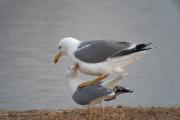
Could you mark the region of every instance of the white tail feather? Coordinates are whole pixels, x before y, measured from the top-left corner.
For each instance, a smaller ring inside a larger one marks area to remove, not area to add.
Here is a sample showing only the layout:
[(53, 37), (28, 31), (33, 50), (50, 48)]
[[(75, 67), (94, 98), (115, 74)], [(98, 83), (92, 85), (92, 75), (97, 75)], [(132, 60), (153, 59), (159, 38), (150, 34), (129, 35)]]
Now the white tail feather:
[(123, 71), (123, 67), (124, 69), (127, 65), (131, 64), (137, 60), (143, 57), (146, 52), (144, 51), (140, 51), (142, 52), (139, 52), (131, 54), (124, 56), (119, 57), (111, 58), (107, 60), (108, 65), (113, 69), (111, 70), (115, 70), (117, 72), (122, 72)]

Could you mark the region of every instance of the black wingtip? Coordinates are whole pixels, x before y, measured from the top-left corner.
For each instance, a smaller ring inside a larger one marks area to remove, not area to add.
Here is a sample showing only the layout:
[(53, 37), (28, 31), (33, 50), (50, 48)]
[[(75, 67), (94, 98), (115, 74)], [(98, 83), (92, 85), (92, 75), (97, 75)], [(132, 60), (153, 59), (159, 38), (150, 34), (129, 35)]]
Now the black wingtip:
[(147, 50), (154, 49), (150, 47), (146, 47), (154, 43), (150, 42), (149, 43), (139, 44), (137, 44), (134, 48), (130, 49), (126, 49), (116, 53), (112, 56), (110, 57), (116, 57), (126, 55), (137, 52), (146, 51)]
[(151, 42), (144, 45), (148, 46), (152, 44), (154, 43)]
[(136, 45), (136, 50), (140, 50), (143, 49), (152, 44), (152, 42), (145, 44), (140, 44)]
[(135, 91), (130, 89), (129, 89), (127, 90), (129, 93), (133, 93)]
[(148, 50), (153, 49), (151, 48), (142, 48), (144, 49), (139, 49), (138, 52)]
[(116, 92), (114, 93), (133, 93), (135, 91), (130, 89), (129, 89), (122, 86), (115, 86), (113, 90)]

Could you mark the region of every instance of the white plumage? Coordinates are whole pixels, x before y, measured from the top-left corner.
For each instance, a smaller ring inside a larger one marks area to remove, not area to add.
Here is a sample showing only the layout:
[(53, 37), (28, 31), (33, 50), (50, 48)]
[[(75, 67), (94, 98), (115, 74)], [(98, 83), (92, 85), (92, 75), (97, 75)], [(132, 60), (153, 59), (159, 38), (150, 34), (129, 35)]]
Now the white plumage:
[[(144, 51), (139, 52), (135, 52), (135, 53), (123, 56), (111, 58), (111, 57), (107, 59), (104, 61), (96, 63), (89, 63), (81, 60), (76, 57), (74, 53), (78, 50), (82, 49), (82, 50), (86, 48), (84, 47), (88, 47), (92, 44), (88, 44), (80, 48), (77, 47), (83, 42), (73, 38), (68, 37), (70, 38), (65, 38), (60, 41), (58, 45), (59, 46), (61, 46), (61, 55), (67, 55), (72, 61), (75, 65), (77, 63), (79, 66), (79, 70), (83, 73), (90, 75), (94, 75), (96, 76), (100, 74), (110, 74), (113, 72), (119, 72), (123, 71), (123, 68), (129, 64), (130, 64), (139, 58), (143, 56), (146, 52)], [(131, 49), (136, 47), (137, 44), (136, 43), (132, 43), (127, 49)], [(94, 50), (95, 52), (95, 49), (91, 49)], [(100, 53), (99, 56), (101, 55)], [(105, 49), (104, 51), (106, 51)]]

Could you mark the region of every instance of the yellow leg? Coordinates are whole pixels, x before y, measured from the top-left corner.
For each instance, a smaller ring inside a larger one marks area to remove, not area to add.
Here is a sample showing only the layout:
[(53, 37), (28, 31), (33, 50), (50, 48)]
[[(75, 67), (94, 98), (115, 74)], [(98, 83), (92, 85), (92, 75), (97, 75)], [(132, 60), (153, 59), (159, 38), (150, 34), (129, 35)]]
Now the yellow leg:
[(102, 102), (104, 101), (101, 101), (101, 120), (104, 120), (104, 107)]
[(91, 120), (92, 116), (91, 111), (91, 105), (89, 105), (89, 120)]
[(92, 85), (106, 78), (108, 75), (102, 75), (100, 76), (99, 76), (95, 79), (90, 81), (84, 82), (78, 86), (81, 88), (83, 88), (83, 87)]

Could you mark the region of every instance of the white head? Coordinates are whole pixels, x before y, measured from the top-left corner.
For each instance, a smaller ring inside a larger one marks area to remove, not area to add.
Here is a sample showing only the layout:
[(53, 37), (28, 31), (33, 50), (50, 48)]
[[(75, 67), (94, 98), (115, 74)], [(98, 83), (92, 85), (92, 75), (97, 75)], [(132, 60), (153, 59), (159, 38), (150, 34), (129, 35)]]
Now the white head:
[(58, 50), (55, 55), (54, 59), (54, 63), (57, 63), (62, 55), (67, 55), (69, 51), (77, 47), (78, 44), (79, 46), (79, 42), (81, 42), (76, 39), (71, 37), (67, 37), (62, 39), (61, 39), (58, 44)]
[(77, 71), (78, 73), (77, 69), (74, 68), (74, 66), (70, 66), (70, 68), (69, 66), (66, 72), (66, 75), (67, 79), (77, 79)]
[(78, 73), (77, 69), (74, 69), (74, 66), (72, 66), (68, 67), (68, 70), (66, 72), (66, 78), (69, 83), (71, 90), (72, 93), (74, 93), (79, 85), (82, 83), (82, 80), (77, 77), (77, 73), (78, 75), (77, 71)]

